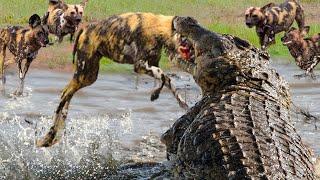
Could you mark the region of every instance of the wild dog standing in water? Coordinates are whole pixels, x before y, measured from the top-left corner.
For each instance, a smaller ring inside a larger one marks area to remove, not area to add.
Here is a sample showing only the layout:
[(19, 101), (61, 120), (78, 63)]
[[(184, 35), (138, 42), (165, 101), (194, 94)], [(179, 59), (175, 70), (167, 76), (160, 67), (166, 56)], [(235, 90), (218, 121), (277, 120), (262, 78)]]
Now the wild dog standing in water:
[[(49, 42), (48, 35), (48, 28), (47, 26), (48, 12), (41, 21), (40, 17), (36, 14), (32, 15), (29, 20), (30, 29), (25, 28), (18, 26), (12, 26), (5, 29), (0, 29), (0, 74), (1, 82), (0, 91), (4, 94), (5, 75), (4, 71), (7, 66), (12, 63), (16, 62), (19, 72), (20, 83), (17, 89), (14, 93), (16, 95), (20, 95), (23, 93), (24, 81), (25, 76), (32, 61), (35, 59), (39, 49), (46, 46)], [(5, 62), (6, 47), (14, 55), (14, 59)], [(23, 69), (22, 68), (22, 60), (26, 59)]]
[(61, 43), (65, 35), (70, 34), (70, 41), (72, 41), (75, 33), (78, 28), (79, 24), (82, 20), (82, 18), (84, 14), (84, 9), (88, 0), (84, 0), (79, 4), (75, 5), (67, 4), (63, 2), (60, 0), (49, 0), (49, 6), (48, 11), (50, 14), (48, 21), (49, 29), (50, 33), (54, 34), (55, 36), (55, 40)]
[(160, 81), (160, 86), (151, 94), (151, 101), (156, 100), (159, 96), (160, 92), (164, 85), (171, 89), (178, 101), (181, 107), (188, 108), (182, 97), (178, 94), (174, 85), (169, 77), (158, 67), (161, 55), (162, 47), (170, 44), (172, 40), (172, 22), (175, 17), (171, 16), (156, 15), (149, 13), (127, 13), (113, 16), (102, 22), (90, 24), (80, 30), (75, 42), (73, 55), (77, 54), (77, 58), (74, 63), (75, 68), (73, 78), (63, 91), (59, 105), (56, 110), (53, 117), (54, 123), (49, 132), (43, 139), (37, 142), (37, 146), (42, 146), (46, 147), (55, 144), (61, 137), (63, 133), (65, 125), (65, 121), (72, 96), (80, 89), (86, 86), (93, 84), (97, 79), (99, 68), (99, 62), (102, 57), (106, 57), (111, 59), (116, 62), (120, 63), (133, 64), (135, 72), (140, 73), (147, 74), (154, 77)]
[(275, 34), (284, 31), (288, 31), (295, 19), (298, 25), (299, 29), (304, 28), (304, 12), (302, 7), (294, 0), (287, 0), (287, 1), (279, 5), (272, 3), (270, 3), (262, 7), (251, 7), (246, 10), (245, 15), (246, 25), (250, 28), (256, 25), (256, 32), (259, 38), (262, 49), (267, 49), (270, 45), (275, 43)]
[(315, 78), (315, 76), (313, 72), (313, 70), (319, 62), (320, 60), (320, 33), (313, 35), (309, 38), (305, 38), (303, 37), (309, 33), (310, 26), (306, 26), (300, 30), (298, 30), (293, 27), (287, 32), (285, 34), (281, 39), (283, 43), (283, 45), (287, 46), (291, 54), (294, 57), (296, 64), (302, 69), (307, 71), (304, 74), (300, 75), (296, 75), (296, 77), (311, 76), (309, 77)]

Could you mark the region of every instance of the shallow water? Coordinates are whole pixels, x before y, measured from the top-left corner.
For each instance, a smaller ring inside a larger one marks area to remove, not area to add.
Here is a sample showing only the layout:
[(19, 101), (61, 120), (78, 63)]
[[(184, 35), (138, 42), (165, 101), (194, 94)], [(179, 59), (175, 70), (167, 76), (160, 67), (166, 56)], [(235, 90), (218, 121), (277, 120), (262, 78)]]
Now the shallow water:
[[(47, 132), (52, 123), (51, 117), (57, 105), (61, 91), (71, 78), (72, 74), (35, 70), (31, 69), (27, 76), (24, 96), (17, 98), (10, 96), (18, 82), (16, 73), (7, 73), (7, 92), (5, 97), (0, 97), (0, 179), (143, 179), (147, 179), (152, 174), (159, 171), (162, 166), (156, 164), (165, 160), (165, 149), (159, 140), (160, 135), (179, 117), (184, 113), (168, 90), (164, 88), (158, 100), (151, 102), (149, 99), (156, 82), (145, 75), (138, 75), (134, 73), (122, 74), (100, 74), (96, 83), (79, 91), (72, 100), (67, 120), (67, 126), (65, 134), (59, 143), (50, 148), (36, 148), (34, 144), (35, 140)], [(304, 78), (299, 80), (292, 77), (296, 74), (303, 73), (295, 65), (287, 64), (273, 63), (283, 77), (290, 82), (292, 97), (295, 104), (308, 110), (314, 115), (320, 116), (320, 111), (317, 107), (320, 96), (320, 78), (316, 81)], [(304, 121), (300, 116), (296, 116), (296, 126), (306, 143), (312, 147), (316, 155), (320, 155), (320, 145), (316, 140), (320, 133), (314, 126), (318, 125), (313, 121)], [(190, 76), (184, 73), (178, 73), (180, 75), (172, 77), (181, 91), (187, 98), (189, 104), (194, 104), (199, 97), (199, 90)], [(134, 162), (145, 162), (138, 165)]]

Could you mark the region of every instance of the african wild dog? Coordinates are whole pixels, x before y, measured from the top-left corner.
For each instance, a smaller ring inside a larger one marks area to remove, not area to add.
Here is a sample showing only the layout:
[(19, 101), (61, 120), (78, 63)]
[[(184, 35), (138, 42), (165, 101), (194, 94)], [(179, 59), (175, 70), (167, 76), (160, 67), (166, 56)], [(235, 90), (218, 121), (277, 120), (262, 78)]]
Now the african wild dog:
[(49, 6), (48, 11), (50, 15), (48, 20), (49, 32), (55, 35), (55, 40), (60, 43), (62, 42), (64, 36), (65, 36), (70, 33), (70, 41), (72, 41), (75, 33), (78, 28), (79, 24), (82, 20), (83, 14), (84, 16), (84, 9), (88, 0), (84, 0), (79, 4), (74, 5), (68, 4), (65, 3), (60, 0), (49, 0)]
[(267, 49), (270, 45), (275, 43), (275, 34), (284, 31), (288, 31), (295, 19), (298, 25), (299, 29), (304, 28), (304, 12), (302, 7), (294, 0), (287, 0), (287, 1), (279, 5), (272, 3), (270, 3), (262, 7), (251, 7), (246, 10), (245, 15), (246, 25), (250, 28), (256, 25), (256, 32), (259, 38), (260, 44), (262, 49)]
[[(5, 81), (5, 75), (4, 71), (7, 66), (12, 63), (16, 62), (19, 72), (20, 83), (17, 89), (14, 93), (16, 95), (22, 95), (23, 91), (24, 83), (24, 79), (30, 65), (32, 61), (36, 58), (38, 51), (41, 47), (45, 47), (49, 42), (48, 35), (48, 29), (47, 25), (48, 13), (46, 13), (42, 19), (36, 14), (32, 15), (29, 20), (30, 29), (17, 26), (13, 26), (5, 28), (0, 30), (0, 73), (1, 83), (0, 90), (3, 94), (5, 91), (4, 87)], [(10, 60), (5, 62), (6, 47), (14, 56), (14, 58)], [(22, 68), (22, 60), (26, 59), (23, 69)]]
[(315, 78), (315, 76), (313, 72), (313, 70), (319, 62), (320, 60), (320, 33), (312, 35), (312, 36), (308, 38), (303, 37), (309, 33), (310, 26), (306, 26), (300, 30), (298, 30), (293, 27), (287, 32), (285, 34), (281, 39), (283, 43), (283, 45), (287, 46), (291, 54), (294, 58), (296, 63), (301, 69), (306, 70), (305, 74), (301, 75), (296, 75), (296, 77), (311, 76), (309, 77)]
[(175, 16), (169, 16), (157, 15), (150, 13), (124, 13), (126, 14), (114, 15), (101, 22), (90, 24), (80, 29), (77, 37), (75, 40), (73, 55), (77, 54), (77, 58), (74, 63), (75, 68), (73, 77), (63, 91), (60, 103), (53, 116), (54, 124), (49, 133), (42, 139), (37, 142), (37, 146), (42, 146), (46, 147), (55, 144), (61, 137), (63, 133), (65, 125), (65, 121), (72, 96), (80, 89), (94, 83), (97, 79), (99, 68), (99, 62), (102, 57), (106, 57), (111, 59), (115, 62), (119, 63), (134, 64), (134, 72), (146, 74), (154, 77), (160, 81), (160, 86), (152, 93), (151, 98), (152, 101), (157, 99), (163, 86), (166, 85), (173, 93), (177, 99), (181, 107), (188, 108), (182, 97), (178, 94), (176, 89), (170, 78), (158, 67), (162, 51), (162, 47), (167, 46), (172, 43), (173, 36), (172, 23)]

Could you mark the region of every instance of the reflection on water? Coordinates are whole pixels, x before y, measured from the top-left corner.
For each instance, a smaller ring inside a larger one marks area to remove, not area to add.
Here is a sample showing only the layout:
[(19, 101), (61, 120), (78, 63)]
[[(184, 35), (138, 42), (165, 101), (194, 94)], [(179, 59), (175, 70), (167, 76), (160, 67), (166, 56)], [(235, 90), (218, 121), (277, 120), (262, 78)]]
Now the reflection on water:
[[(165, 160), (165, 148), (159, 141), (160, 135), (184, 112), (178, 105), (171, 93), (165, 88), (156, 102), (150, 102), (150, 95), (155, 86), (155, 81), (147, 76), (134, 74), (101, 74), (96, 83), (79, 91), (72, 100), (68, 116), (65, 134), (59, 143), (50, 148), (36, 148), (34, 144), (35, 140), (44, 134), (51, 125), (51, 116), (59, 101), (60, 92), (70, 79), (71, 74), (31, 70), (26, 79), (25, 96), (17, 98), (10, 96), (18, 82), (17, 75), (9, 73), (7, 77), (7, 93), (5, 97), (0, 97), (0, 179), (132, 179), (147, 179), (152, 174), (160, 171), (163, 165), (157, 164)], [(307, 109), (314, 115), (319, 116), (320, 111), (317, 107), (319, 100), (320, 82), (307, 79), (298, 80), (293, 78), (294, 74), (302, 73), (296, 66), (276, 63), (276, 68), (290, 83), (293, 101), (300, 107)], [(316, 154), (320, 156), (320, 146), (315, 138), (320, 135), (319, 130), (314, 129), (316, 124), (320, 127), (319, 122), (306, 122), (299, 116), (293, 116), (298, 130), (302, 135), (304, 139), (314, 150)], [(184, 73), (179, 73), (179, 76), (173, 77), (174, 81), (188, 99), (189, 104), (194, 104), (199, 97), (199, 88), (194, 85), (192, 78)]]

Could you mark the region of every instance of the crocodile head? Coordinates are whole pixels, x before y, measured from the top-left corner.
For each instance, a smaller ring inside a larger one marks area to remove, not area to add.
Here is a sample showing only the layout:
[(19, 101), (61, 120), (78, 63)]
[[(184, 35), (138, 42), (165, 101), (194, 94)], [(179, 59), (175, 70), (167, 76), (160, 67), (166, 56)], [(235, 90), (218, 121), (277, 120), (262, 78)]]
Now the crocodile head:
[(179, 67), (193, 75), (195, 80), (202, 90), (203, 94), (204, 95), (210, 92), (214, 92), (227, 84), (234, 81), (238, 71), (234, 61), (227, 57), (226, 54), (230, 53), (234, 46), (242, 46), (245, 48), (252, 45), (251, 44), (238, 38), (235, 38), (229, 35), (221, 35), (210, 31), (202, 27), (196, 20), (191, 17), (176, 17), (173, 21), (173, 28), (177, 44), (176, 45), (176, 55), (169, 55), (170, 60), (176, 64)]

